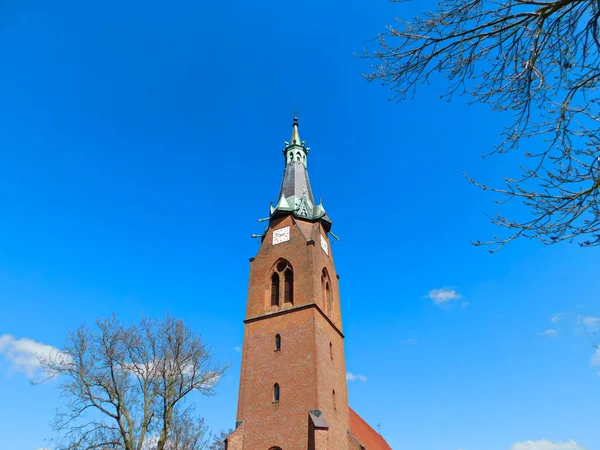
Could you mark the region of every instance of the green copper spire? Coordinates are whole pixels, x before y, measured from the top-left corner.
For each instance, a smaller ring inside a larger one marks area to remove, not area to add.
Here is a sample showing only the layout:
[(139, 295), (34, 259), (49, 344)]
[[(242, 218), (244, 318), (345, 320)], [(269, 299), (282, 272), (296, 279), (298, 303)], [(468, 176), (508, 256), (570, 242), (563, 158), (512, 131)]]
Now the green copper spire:
[(285, 169), (279, 196), (279, 200), (275, 206), (271, 206), (271, 217), (281, 213), (292, 213), (295, 217), (311, 220), (322, 220), (331, 225), (331, 221), (325, 211), (322, 204), (316, 205), (314, 199), (307, 169), (307, 157), (310, 149), (306, 146), (305, 142), (300, 140), (298, 118), (294, 117), (291, 140), (291, 142), (285, 142), (285, 148), (283, 149)]

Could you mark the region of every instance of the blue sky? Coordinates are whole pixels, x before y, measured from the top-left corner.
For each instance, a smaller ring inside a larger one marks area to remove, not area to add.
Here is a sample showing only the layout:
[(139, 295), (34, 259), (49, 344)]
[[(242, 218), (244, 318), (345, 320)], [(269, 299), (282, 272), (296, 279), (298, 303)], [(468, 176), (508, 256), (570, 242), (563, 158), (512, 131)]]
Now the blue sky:
[[(340, 241), (332, 244), (341, 283), (342, 302), (351, 406), (372, 424), (381, 423), (381, 432), (395, 450), (575, 450), (600, 448), (597, 420), (600, 397), (599, 367), (586, 332), (594, 331), (600, 311), (597, 282), (600, 265), (597, 250), (563, 244), (548, 248), (534, 242), (515, 242), (493, 255), (468, 243), (496, 233), (483, 214), (496, 212), (491, 196), (474, 189), (462, 176), (463, 170), (490, 185), (514, 171), (518, 156), (479, 158), (496, 144), (504, 118), (459, 97), (448, 104), (438, 99), (444, 80), (433, 80), (411, 101), (390, 104), (386, 88), (362, 80), (369, 64), (353, 55), (398, 15), (412, 16), (434, 5), (432, 1), (392, 4), (383, 0), (276, 2), (111, 1), (97, 2), (10, 0), (0, 3), (0, 303), (0, 429), (3, 450), (37, 450), (52, 436), (49, 424), (59, 400), (55, 385), (30, 386), (28, 378), (35, 377), (35, 352), (41, 345), (60, 346), (71, 329), (114, 312), (126, 322), (167, 313), (183, 318), (211, 346), (218, 360), (232, 364), (215, 397), (199, 400), (198, 407), (212, 429), (231, 428), (235, 421), (243, 318), (248, 276), (248, 260), (259, 248), (249, 235), (263, 231), (256, 219), (266, 216), (282, 177), (282, 141), (289, 139), (292, 111), (298, 108), (302, 138), (311, 146), (309, 169), (315, 195), (322, 197)], [(505, 212), (522, 213), (511, 205)]]

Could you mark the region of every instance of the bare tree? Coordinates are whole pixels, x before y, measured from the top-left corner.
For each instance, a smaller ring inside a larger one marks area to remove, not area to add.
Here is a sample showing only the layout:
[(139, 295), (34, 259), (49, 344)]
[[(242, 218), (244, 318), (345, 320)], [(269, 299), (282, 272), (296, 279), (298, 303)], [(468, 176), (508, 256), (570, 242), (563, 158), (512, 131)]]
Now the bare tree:
[(225, 441), (230, 434), (234, 430), (230, 430), (226, 431), (222, 430), (219, 434), (219, 435), (214, 436), (214, 440), (208, 448), (208, 450), (226, 450)]
[(583, 247), (600, 245), (600, 209), (598, 195), (600, 191), (600, 125), (597, 90), (600, 80), (599, 32), (600, 4), (597, 0), (441, 0), (435, 10), (409, 21), (401, 19), (379, 36), (377, 51), (365, 51), (364, 57), (372, 60), (373, 71), (365, 77), (370, 81), (379, 80), (392, 91), (392, 100), (400, 101), (414, 94), (417, 85), (427, 82), (433, 74), (440, 72), (448, 78), (448, 89), (441, 96), (449, 100), (455, 94), (470, 94), (472, 101), (489, 104), (495, 111), (512, 113), (513, 121), (504, 129), (502, 142), (490, 153), (504, 153), (517, 149), (522, 141), (531, 137), (536, 149), (523, 153), (527, 158), (517, 177), (504, 177), (504, 188), (493, 188), (466, 178), (476, 186), (499, 194), (496, 204), (516, 199), (525, 206), (526, 218), (513, 221), (498, 212), (491, 218), (492, 222), (509, 230), (507, 237), (496, 237), (488, 242), (476, 241), (475, 245), (493, 244), (492, 252), (518, 237), (537, 239), (546, 244), (575, 240)]
[(210, 443), (212, 439), (203, 419), (199, 419), (193, 415), (193, 408), (189, 407), (177, 414), (172, 422), (172, 429), (167, 441), (166, 449), (171, 450), (211, 450)]
[(66, 399), (66, 406), (58, 410), (54, 427), (60, 435), (55, 448), (73, 450), (94, 449), (151, 450), (198, 450), (205, 447), (206, 430), (202, 422), (194, 418), (193, 409), (185, 406), (185, 398), (194, 392), (210, 396), (225, 368), (213, 362), (213, 357), (200, 338), (180, 321), (169, 317), (163, 320), (142, 319), (138, 325), (125, 326), (113, 316), (107, 319), (97, 320), (95, 328), (81, 327), (70, 335), (61, 353), (42, 360), (42, 367), (46, 373), (59, 379), (61, 395)]

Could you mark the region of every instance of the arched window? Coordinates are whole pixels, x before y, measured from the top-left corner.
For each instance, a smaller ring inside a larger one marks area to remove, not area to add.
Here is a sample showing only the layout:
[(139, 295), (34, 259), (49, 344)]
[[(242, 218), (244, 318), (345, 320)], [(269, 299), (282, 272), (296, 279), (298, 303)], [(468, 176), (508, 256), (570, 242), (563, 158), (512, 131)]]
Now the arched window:
[(277, 351), (281, 349), (281, 337), (278, 333), (275, 337), (275, 350)]
[(336, 401), (336, 397), (335, 390), (333, 390), (332, 393), (332, 398), (333, 408), (336, 409), (337, 409)]
[(326, 268), (323, 268), (321, 277), (322, 289), (322, 308), (331, 319), (333, 319), (333, 298), (330, 280), (328, 272)]
[(276, 382), (273, 389), (273, 402), (279, 402), (280, 396), (280, 388), (278, 384)]
[(273, 273), (271, 280), (271, 306), (279, 306), (279, 277), (278, 273)]
[(333, 361), (333, 351), (332, 344), (330, 341), (329, 348), (330, 353), (330, 357)]
[(284, 274), (284, 302), (293, 303), (293, 273), (291, 269), (287, 268)]
[(297, 160), (296, 158), (297, 161), (302, 161), (301, 153), (299, 152), (297, 152), (296, 156)]
[(293, 304), (294, 300), (294, 275), (292, 266), (286, 259), (280, 259), (274, 264), (269, 280), (271, 286), (267, 285), (265, 304), (265, 308), (274, 307), (281, 307), (284, 303)]

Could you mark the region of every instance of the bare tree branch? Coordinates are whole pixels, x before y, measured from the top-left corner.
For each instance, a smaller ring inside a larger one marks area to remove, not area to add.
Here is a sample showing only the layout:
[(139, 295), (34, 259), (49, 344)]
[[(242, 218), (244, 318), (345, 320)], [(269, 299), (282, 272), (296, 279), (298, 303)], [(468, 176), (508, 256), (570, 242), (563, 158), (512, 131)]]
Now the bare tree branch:
[(509, 230), (509, 237), (498, 237), (486, 242), (475, 241), (474, 245), (494, 245), (493, 251), (520, 237), (537, 239), (545, 244), (575, 240), (583, 247), (600, 246), (600, 206), (598, 200), (600, 189), (600, 124), (597, 89), (600, 81), (600, 41), (598, 27), (600, 19), (600, 3), (596, 0), (445, 0), (438, 2), (438, 8), (410, 21), (401, 19), (378, 38), (379, 49), (365, 52), (363, 57), (372, 60), (372, 73), (366, 75), (367, 80), (381, 82), (392, 91), (391, 100), (400, 101), (413, 96), (418, 85), (429, 82), (430, 77), (438, 73), (446, 74), (448, 89), (441, 97), (450, 100), (455, 93), (471, 95), (473, 102), (487, 103), (494, 111), (512, 113), (513, 121), (503, 132), (503, 139), (491, 153), (503, 154), (517, 149), (524, 140), (532, 138), (532, 145), (543, 144), (535, 151), (523, 153), (529, 163), (516, 178), (504, 177), (504, 188), (493, 188), (466, 178), (475, 185), (499, 195), (498, 205), (515, 199), (524, 206), (529, 218), (514, 221), (497, 212), (491, 219), (493, 223)]

